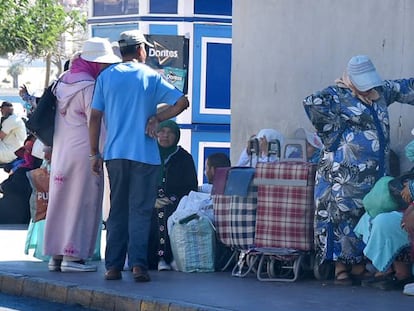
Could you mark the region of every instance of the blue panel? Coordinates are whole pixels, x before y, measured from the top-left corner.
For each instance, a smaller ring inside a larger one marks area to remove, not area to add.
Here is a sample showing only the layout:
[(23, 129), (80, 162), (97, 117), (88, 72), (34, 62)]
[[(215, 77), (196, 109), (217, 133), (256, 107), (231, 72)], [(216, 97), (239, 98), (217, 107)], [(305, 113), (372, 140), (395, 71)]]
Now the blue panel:
[(149, 34), (154, 35), (177, 35), (178, 31), (178, 29), (177, 25), (166, 25), (150, 24), (149, 27)]
[[(222, 114), (201, 113), (201, 107), (205, 105), (208, 110), (207, 104), (211, 107), (224, 107), (228, 108), (230, 105), (230, 89), (231, 73), (229, 69), (231, 65), (231, 46), (227, 43), (220, 43), (214, 42), (214, 38), (226, 38), (231, 39), (231, 25), (216, 25), (194, 24), (193, 68), (193, 85), (192, 108), (192, 119), (194, 123), (205, 123), (230, 124), (230, 114), (226, 111)], [(217, 61), (221, 63), (220, 67), (215, 65), (216, 60), (210, 55), (202, 55), (202, 39), (207, 36), (211, 42), (207, 44), (207, 54), (211, 52), (216, 55), (222, 55), (222, 59)], [(202, 72), (202, 57), (207, 64), (207, 75), (211, 74), (211, 76), (206, 76), (206, 85), (201, 86), (202, 80), (201, 74)], [(217, 83), (214, 79), (214, 75), (222, 75)], [(218, 83), (222, 83), (228, 86), (228, 90), (222, 91), (223, 86)], [(208, 93), (201, 94), (204, 86)], [(206, 103), (200, 102), (204, 95)], [(224, 97), (219, 96), (218, 89)], [(224, 65), (224, 59), (228, 63)], [(228, 53), (225, 57), (223, 53)]]
[(158, 13), (173, 14), (177, 14), (178, 10), (177, 9), (177, 0), (150, 0), (149, 10), (151, 14)]
[(176, 22), (181, 23), (185, 22), (192, 23), (203, 23), (226, 24), (232, 24), (232, 16), (211, 16), (207, 15), (203, 16), (185, 16), (167, 15), (163, 14), (163, 16), (155, 15), (136, 16), (126, 15), (116, 16), (100, 17), (96, 17), (92, 20), (87, 21), (91, 24), (121, 22), (142, 22), (140, 21), (156, 23), (157, 22)]
[(206, 84), (206, 108), (213, 108), (230, 109), (231, 67), (231, 44), (215, 43), (207, 43), (207, 61)]
[(117, 1), (103, 0), (93, 0), (93, 16), (102, 16), (121, 15), (134, 14), (138, 14), (138, 0), (121, 0)]
[(226, 15), (231, 16), (232, 14), (232, 0), (194, 0), (194, 13), (196, 14), (219, 15)]
[(203, 124), (193, 123), (191, 124), (180, 124), (180, 127), (184, 129), (190, 129), (197, 132), (203, 131), (214, 132), (230, 132), (230, 124), (209, 124), (205, 123)]
[(138, 24), (133, 24), (130, 23), (126, 24), (98, 25), (92, 26), (92, 37), (97, 37), (108, 38), (111, 42), (120, 40), (119, 39), (119, 37), (120, 33), (127, 30), (138, 29)]

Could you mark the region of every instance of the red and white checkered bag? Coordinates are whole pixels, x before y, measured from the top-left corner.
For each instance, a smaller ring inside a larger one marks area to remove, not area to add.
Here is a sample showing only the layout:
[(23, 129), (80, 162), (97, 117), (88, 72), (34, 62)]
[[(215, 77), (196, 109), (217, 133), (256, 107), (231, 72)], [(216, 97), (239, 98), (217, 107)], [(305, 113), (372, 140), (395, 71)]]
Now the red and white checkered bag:
[(313, 249), (314, 241), (313, 233), (314, 213), (314, 192), (316, 165), (307, 162), (285, 161), (273, 163), (258, 163), (256, 167), (255, 184), (258, 185), (258, 191), (256, 221), (256, 230), (255, 243), (256, 247), (290, 248), (296, 250), (307, 251)]

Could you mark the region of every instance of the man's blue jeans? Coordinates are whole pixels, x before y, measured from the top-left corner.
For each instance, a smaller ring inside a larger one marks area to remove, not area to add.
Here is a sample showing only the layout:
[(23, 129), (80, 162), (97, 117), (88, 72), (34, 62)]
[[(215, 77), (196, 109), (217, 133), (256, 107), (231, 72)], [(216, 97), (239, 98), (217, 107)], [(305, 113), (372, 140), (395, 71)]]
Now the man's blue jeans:
[(157, 183), (159, 176), (159, 166), (134, 161), (119, 159), (105, 161), (108, 172), (111, 193), (110, 198), (111, 207), (107, 221), (107, 234), (105, 256), (105, 265), (106, 269), (115, 269), (121, 271), (125, 262), (126, 254), (128, 254), (128, 262), (130, 267), (139, 266), (144, 269), (148, 269), (147, 256), (148, 242), (152, 211), (154, 207), (157, 193)]

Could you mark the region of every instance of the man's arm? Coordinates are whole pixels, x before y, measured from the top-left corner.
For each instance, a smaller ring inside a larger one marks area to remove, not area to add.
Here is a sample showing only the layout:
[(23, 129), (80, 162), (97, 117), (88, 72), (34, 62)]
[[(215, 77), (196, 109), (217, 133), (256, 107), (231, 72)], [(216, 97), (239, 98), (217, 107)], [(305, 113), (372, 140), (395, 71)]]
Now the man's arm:
[(93, 174), (100, 175), (102, 171), (102, 158), (99, 151), (99, 141), (101, 125), (101, 122), (103, 114), (100, 110), (92, 109), (91, 112), (89, 126), (90, 150), (90, 157)]
[(165, 120), (171, 119), (171, 118), (176, 116), (189, 107), (189, 102), (187, 98), (183, 95), (184, 96), (180, 97), (174, 105), (171, 105), (159, 112), (157, 114), (150, 117), (147, 122), (146, 129), (146, 134), (153, 138), (156, 138), (156, 131), (159, 123)]
[(2, 140), (8, 135), (6, 133), (0, 130), (0, 140)]
[(184, 96), (180, 97), (175, 104), (169, 106), (158, 113), (156, 115), (158, 122), (161, 122), (165, 120), (171, 119), (171, 118), (176, 116), (189, 107), (189, 103), (188, 99)]

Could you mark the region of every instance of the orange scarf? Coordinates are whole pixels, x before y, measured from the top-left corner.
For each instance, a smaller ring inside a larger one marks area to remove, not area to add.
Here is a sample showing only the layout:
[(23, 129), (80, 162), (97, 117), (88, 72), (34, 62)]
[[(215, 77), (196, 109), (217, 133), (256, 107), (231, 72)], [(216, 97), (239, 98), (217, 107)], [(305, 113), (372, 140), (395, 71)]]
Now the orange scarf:
[(343, 88), (347, 88), (351, 90), (353, 95), (359, 99), (363, 102), (368, 105), (371, 105), (374, 101), (379, 99), (380, 96), (379, 96), (378, 92), (374, 89), (372, 89), (365, 94), (363, 95), (352, 83), (346, 71), (345, 71), (342, 76), (342, 77), (335, 80), (336, 85), (339, 87)]

